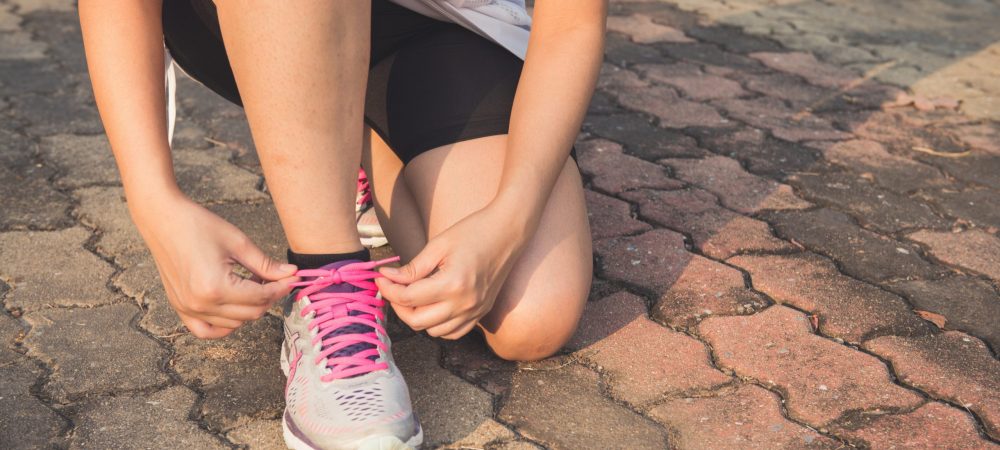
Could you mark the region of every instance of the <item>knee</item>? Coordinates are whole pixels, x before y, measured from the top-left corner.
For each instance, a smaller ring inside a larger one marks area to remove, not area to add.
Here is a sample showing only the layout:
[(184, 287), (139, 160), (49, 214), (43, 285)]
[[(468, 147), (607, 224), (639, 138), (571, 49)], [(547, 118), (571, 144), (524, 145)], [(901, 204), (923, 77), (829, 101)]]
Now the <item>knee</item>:
[(579, 316), (570, 314), (571, 317), (535, 317), (519, 320), (510, 316), (492, 332), (486, 332), (486, 341), (491, 350), (500, 358), (511, 361), (520, 361), (524, 362), (541, 360), (557, 353), (570, 339), (575, 331)]

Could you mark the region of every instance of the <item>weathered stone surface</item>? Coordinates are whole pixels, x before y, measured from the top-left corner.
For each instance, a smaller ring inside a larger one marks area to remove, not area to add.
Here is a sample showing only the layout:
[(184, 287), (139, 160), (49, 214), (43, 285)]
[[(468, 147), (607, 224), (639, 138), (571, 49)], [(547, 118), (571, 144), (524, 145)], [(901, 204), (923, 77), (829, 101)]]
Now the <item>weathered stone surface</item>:
[(458, 450), (474, 448), (498, 448), (494, 444), (500, 445), (501, 449), (508, 442), (516, 437), (514, 433), (504, 426), (492, 419), (488, 419), (468, 435), (456, 441), (440, 447), (443, 450)]
[(869, 140), (851, 140), (832, 144), (824, 149), (823, 153), (826, 159), (847, 169), (862, 174), (870, 174), (875, 182), (889, 190), (897, 192), (907, 192), (928, 187), (944, 185), (946, 181), (942, 176), (939, 170), (931, 166), (887, 152), (883, 145), (877, 142)]
[(595, 250), (600, 259), (600, 271), (606, 278), (635, 285), (656, 295), (657, 301), (652, 315), (659, 320), (674, 326), (685, 326), (714, 314), (739, 314), (750, 313), (766, 305), (767, 301), (745, 287), (742, 272), (686, 251), (682, 236), (672, 231), (656, 229), (635, 237), (604, 239), (595, 243)]
[(607, 383), (612, 396), (637, 407), (641, 407), (664, 396), (684, 393), (703, 392), (730, 381), (730, 378), (712, 367), (707, 350), (703, 344), (695, 339), (652, 322), (643, 315), (638, 317), (620, 329), (581, 352), (583, 358), (598, 366), (600, 371), (608, 377)]
[(180, 448), (221, 449), (228, 448), (222, 441), (199, 428), (196, 423), (188, 420), (189, 413), (197, 398), (196, 394), (185, 387), (175, 386), (149, 394), (139, 394), (114, 397), (101, 397), (85, 405), (77, 420), (70, 448), (78, 449), (97, 448), (130, 448), (152, 446), (159, 448)]
[(48, 11), (71, 12), (75, 11), (75, 3), (71, 0), (11, 0), (11, 3), (17, 6), (17, 10), (19, 14), (23, 15), (37, 11)]
[(693, 126), (708, 127), (723, 127), (730, 126), (729, 121), (721, 116), (714, 108), (705, 104), (681, 99), (674, 90), (661, 86), (654, 86), (650, 87), (622, 89), (617, 92), (619, 102), (627, 108), (646, 113), (659, 119), (659, 125), (666, 128), (675, 128), (679, 129)]
[(598, 374), (574, 364), (553, 370), (519, 371), (515, 376), (511, 393), (499, 413), (500, 420), (512, 426), (523, 435), (554, 449), (606, 448), (661, 449), (666, 446), (667, 438), (663, 430), (655, 426), (642, 417), (602, 396), (598, 386)]
[(662, 65), (642, 65), (638, 68), (646, 78), (659, 83), (669, 85), (679, 90), (685, 97), (695, 100), (705, 100), (740, 97), (749, 94), (741, 88), (739, 83), (723, 77), (699, 72), (678, 74), (675, 68)]
[(692, 188), (683, 190), (665, 191), (638, 190), (622, 194), (625, 199), (639, 204), (639, 213), (642, 218), (668, 228), (690, 235), (696, 248), (706, 255), (718, 259), (725, 259), (738, 253), (752, 251), (790, 251), (796, 248), (789, 243), (775, 238), (771, 233), (767, 224), (733, 212), (718, 206), (716, 197), (701, 189)]
[(799, 77), (782, 73), (752, 73), (736, 72), (730, 76), (741, 80), (749, 90), (768, 96), (781, 99), (790, 103), (792, 107), (801, 109), (810, 108), (820, 104), (826, 97), (832, 95), (830, 90), (809, 84)]
[(964, 412), (938, 402), (930, 402), (913, 411), (905, 414), (889, 414), (859, 415), (846, 422), (833, 427), (832, 432), (859, 444), (863, 443), (872, 448), (924, 448), (975, 449), (995, 449), (999, 446), (980, 438), (973, 420)]
[(442, 352), (444, 356), (441, 360), (442, 367), (466, 380), (476, 384), (491, 394), (502, 395), (508, 392), (513, 374), (517, 369), (517, 363), (499, 358), (489, 349), (483, 336), (479, 333), (470, 333), (460, 339), (453, 341), (444, 340), (439, 341)]
[(585, 119), (584, 127), (592, 133), (604, 138), (623, 144), (625, 154), (651, 161), (662, 158), (673, 157), (694, 157), (706, 155), (706, 151), (698, 147), (695, 140), (676, 131), (662, 128), (653, 124), (639, 114), (616, 114), (605, 116), (590, 116)]
[(620, 200), (586, 189), (585, 195), (592, 236), (594, 240), (610, 237), (634, 234), (652, 229), (650, 225), (633, 218), (629, 204)]
[(985, 345), (979, 340), (957, 331), (948, 331), (934, 336), (911, 338), (888, 336), (866, 342), (863, 347), (891, 361), (894, 370), (903, 383), (921, 389), (937, 399), (945, 399), (963, 406), (983, 419), (987, 432), (995, 439), (1000, 438), (1000, 398), (996, 394), (1000, 389), (1000, 361), (993, 357)]
[(24, 343), (30, 354), (43, 360), (54, 370), (45, 389), (50, 395), (62, 401), (86, 394), (100, 394), (124, 390), (136, 390), (168, 382), (168, 377), (158, 369), (167, 352), (152, 340), (129, 326), (138, 311), (136, 307), (125, 304), (82, 309), (52, 309), (27, 314), (23, 317), (32, 327)]
[(706, 65), (723, 67), (734, 70), (758, 71), (764, 68), (758, 61), (739, 54), (724, 51), (717, 46), (710, 44), (697, 42), (695, 43), (661, 43), (656, 46), (672, 57), (679, 60)]
[(605, 59), (609, 62), (621, 66), (640, 63), (662, 63), (664, 58), (658, 50), (647, 45), (643, 45), (634, 43), (625, 35), (614, 33), (607, 33), (605, 40)]
[(587, 303), (575, 334), (566, 347), (575, 350), (583, 349), (615, 333), (636, 320), (647, 316), (645, 301), (641, 298), (635, 295), (624, 291), (620, 291), (605, 298)]
[(26, 358), (19, 356), (15, 359), (7, 360), (0, 355), (0, 408), (3, 412), (0, 416), (0, 441), (6, 449), (30, 449), (56, 447), (60, 442), (59, 433), (68, 425), (66, 421), (32, 395), (31, 391), (33, 387), (43, 375), (43, 371)]
[(81, 136), (66, 134), (58, 134), (41, 139), (40, 150), (42, 157), (60, 169), (60, 175), (56, 180), (56, 185), (65, 188), (75, 188), (88, 185), (107, 184), (119, 184), (120, 180), (111, 149), (106, 136), (102, 135)]
[(833, 88), (839, 88), (845, 86), (856, 78), (852, 72), (832, 66), (820, 63), (812, 54), (801, 52), (778, 53), (772, 52), (759, 52), (749, 55), (767, 66), (777, 70), (794, 74), (802, 77), (816, 85)]
[(902, 281), (888, 285), (888, 288), (907, 297), (915, 309), (941, 314), (946, 318), (944, 329), (964, 331), (984, 340), (995, 350), (1000, 350), (1000, 327), (997, 327), (996, 320), (1000, 315), (1000, 295), (990, 283), (971, 277), (957, 276), (936, 280), (922, 280)]
[(64, 133), (73, 134), (97, 134), (103, 132), (103, 127), (93, 103), (84, 103), (70, 93), (60, 93), (55, 95), (48, 95), (26, 94), (13, 97), (11, 103), (18, 113), (18, 118), (25, 121), (29, 124), (27, 130), (32, 134), (38, 136), (45, 136)]
[(702, 144), (711, 151), (738, 160), (744, 164), (749, 172), (781, 180), (791, 173), (809, 171), (818, 165), (819, 153), (811, 148), (798, 144), (769, 137), (761, 130), (750, 128), (739, 128), (730, 130), (709, 130), (701, 139)]
[(760, 97), (755, 99), (725, 99), (717, 100), (713, 103), (728, 112), (729, 116), (754, 127), (768, 129), (778, 138), (794, 142), (814, 140), (838, 140), (851, 138), (850, 134), (837, 130), (825, 119), (809, 114), (803, 114), (786, 106), (781, 100), (768, 97)]
[(492, 417), (492, 399), (490, 395), (444, 370), (438, 364), (440, 357), (440, 349), (430, 340), (422, 336), (415, 336), (393, 344), (393, 352), (398, 364), (408, 383), (415, 412), (420, 417), (424, 432), (424, 445), (429, 447), (459, 440), (467, 436)]
[(887, 233), (895, 233), (905, 229), (920, 228), (947, 228), (950, 223), (935, 214), (929, 206), (905, 196), (874, 186), (868, 181), (854, 175), (834, 172), (823, 174), (797, 174), (788, 179), (789, 184), (797, 188), (802, 195), (814, 201), (834, 204), (847, 211), (861, 223)]
[(830, 260), (811, 253), (800, 253), (789, 255), (757, 256), (738, 256), (726, 262), (749, 271), (755, 289), (764, 293), (776, 301), (819, 316), (819, 331), (824, 335), (855, 343), (886, 334), (907, 335), (922, 335), (932, 332), (930, 326), (913, 313), (902, 298), (863, 282), (841, 275)]
[(810, 211), (781, 211), (768, 214), (765, 218), (775, 229), (780, 237), (795, 240), (811, 250), (828, 256), (835, 260), (844, 273), (866, 280), (877, 282), (889, 279), (931, 278), (944, 272), (944, 268), (933, 265), (920, 258), (917, 247), (857, 227), (846, 214), (823, 208)]
[(0, 34), (0, 60), (38, 60), (44, 58), (47, 47), (44, 43), (33, 40), (30, 34), (19, 31), (4, 33)]
[(726, 157), (714, 156), (699, 160), (689, 159), (666, 159), (659, 162), (674, 169), (677, 176), (683, 180), (703, 188), (718, 196), (722, 204), (726, 207), (745, 214), (752, 214), (762, 210), (773, 209), (802, 209), (811, 206), (811, 204), (795, 196), (790, 187), (776, 182), (755, 176), (744, 171), (737, 161)]
[(635, 14), (628, 16), (609, 16), (607, 20), (607, 30), (628, 35), (633, 42), (643, 44), (647, 44), (657, 42), (693, 42), (693, 40), (685, 36), (681, 30), (654, 22), (651, 17), (644, 15)]
[(993, 227), (1000, 229), (1000, 191), (992, 189), (970, 189), (959, 191), (945, 188), (921, 193), (920, 197), (933, 203), (946, 214), (973, 225), (985, 228)]
[(0, 165), (0, 198), (3, 198), (3, 206), (0, 210), (0, 229), (52, 229), (67, 226), (69, 222), (68, 211), (70, 207), (69, 199), (63, 194), (55, 190), (48, 184), (46, 179), (50, 174), (48, 170), (31, 166), (15, 171), (7, 167), (9, 161), (3, 161)]
[(244, 445), (251, 450), (283, 450), (287, 449), (282, 433), (281, 419), (272, 419), (268, 420), (256, 420), (229, 431), (226, 435), (227, 440), (236, 444)]
[(641, 188), (664, 189), (677, 189), (684, 185), (680, 182), (668, 177), (665, 169), (661, 166), (622, 153), (622, 147), (614, 142), (600, 139), (586, 141), (578, 146), (578, 162), (583, 174), (590, 177), (594, 187), (609, 193), (616, 193)]
[[(0, 312), (0, 367), (22, 358), (21, 355), (15, 351), (18, 342), (23, 338), (28, 328), (21, 323), (21, 322)], [(0, 294), (4, 291), (0, 288)]]
[(740, 385), (708, 397), (699, 396), (673, 399), (657, 406), (650, 411), (651, 416), (674, 431), (672, 443), (679, 448), (746, 449), (798, 448), (819, 449), (833, 449), (838, 447), (838, 443), (809, 429), (790, 421), (781, 415), (781, 399), (775, 394), (755, 385)]
[(206, 422), (215, 430), (228, 431), (257, 419), (267, 419), (280, 416), (282, 410), (285, 381), (278, 363), (281, 342), (283, 337), (280, 319), (266, 316), (260, 320), (249, 322), (226, 338), (217, 340), (200, 340), (189, 334), (179, 337), (174, 343), (175, 353), (170, 363), (185, 384), (196, 387), (203, 395), (201, 414)]
[(722, 47), (727, 50), (739, 53), (770, 52), (782, 50), (781, 44), (767, 38), (749, 35), (734, 27), (717, 24), (710, 26), (695, 26), (684, 29), (687, 34), (699, 40), (713, 43)]
[(876, 358), (812, 334), (810, 326), (806, 316), (792, 309), (778, 305), (752, 316), (711, 318), (701, 323), (698, 329), (712, 347), (718, 364), (732, 370), (739, 376), (748, 377), (773, 386), (785, 392), (786, 406), (791, 417), (815, 427), (824, 426), (849, 411), (915, 407), (922, 401), (922, 397), (891, 383), (887, 368)]
[(7, 307), (31, 311), (54, 306), (95, 306), (112, 302), (116, 296), (105, 286), (114, 271), (111, 266), (82, 247), (91, 235), (85, 230), (76, 226), (62, 231), (44, 232), (16, 232), (0, 233), (0, 275), (12, 288), (6, 299)]
[(978, 229), (974, 229), (957, 233), (922, 230), (907, 236), (911, 239), (928, 246), (932, 255), (936, 258), (947, 263), (986, 275), (1000, 282), (1000, 239), (993, 235)]

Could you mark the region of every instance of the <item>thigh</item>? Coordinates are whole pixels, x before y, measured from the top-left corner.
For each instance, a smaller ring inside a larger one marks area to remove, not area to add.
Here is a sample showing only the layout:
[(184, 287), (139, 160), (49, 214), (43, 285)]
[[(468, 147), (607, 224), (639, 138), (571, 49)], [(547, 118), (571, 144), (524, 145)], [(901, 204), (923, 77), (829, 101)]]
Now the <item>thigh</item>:
[[(519, 258), (501, 289), (493, 310), (480, 321), (481, 328), (493, 350), (506, 359), (530, 360), (542, 358), (555, 352), (572, 336), (588, 295), (593, 272), (591, 239), (581, 179), (575, 162), (570, 158), (566, 163), (547, 201), (538, 229)], [(425, 152), (414, 158), (402, 171), (404, 183), (414, 202), (430, 239), (456, 222), (485, 206), (497, 193), (506, 149), (507, 135), (496, 135), (447, 145)]]

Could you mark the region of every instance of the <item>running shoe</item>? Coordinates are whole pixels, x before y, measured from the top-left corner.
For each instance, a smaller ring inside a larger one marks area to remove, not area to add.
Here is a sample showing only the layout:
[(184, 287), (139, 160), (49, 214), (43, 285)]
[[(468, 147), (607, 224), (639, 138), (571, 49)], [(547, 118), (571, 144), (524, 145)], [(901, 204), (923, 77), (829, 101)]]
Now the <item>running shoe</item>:
[(379, 276), (374, 267), (399, 260), (395, 257), (376, 261), (349, 260), (333, 263), (314, 270), (301, 270), (296, 273), (303, 281), (292, 284), (297, 288), (284, 302), (284, 341), (281, 354), (281, 367), (287, 377), (285, 394), (286, 405), (282, 423), (286, 445), (295, 450), (356, 450), (396, 450), (417, 448), (423, 441), (423, 432), (413, 412), (407, 386), (391, 356), (391, 343), (384, 326), (383, 301), (373, 280)]
[(385, 246), (388, 242), (380, 225), (373, 204), (369, 180), (363, 168), (359, 168), (359, 174), (357, 186), (356, 215), (357, 228), (361, 239), (362, 245), (372, 248)]

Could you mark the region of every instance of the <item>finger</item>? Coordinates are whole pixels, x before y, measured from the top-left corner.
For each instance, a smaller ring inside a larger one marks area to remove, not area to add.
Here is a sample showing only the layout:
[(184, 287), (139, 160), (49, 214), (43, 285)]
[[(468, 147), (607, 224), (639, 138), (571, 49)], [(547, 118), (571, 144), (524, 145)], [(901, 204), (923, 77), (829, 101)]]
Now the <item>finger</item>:
[(295, 265), (285, 263), (281, 263), (269, 257), (262, 251), (245, 235), (236, 237), (234, 246), (230, 249), (233, 259), (246, 268), (254, 275), (264, 280), (273, 281), (288, 277), (293, 276), (297, 269)]
[(478, 321), (474, 320), (468, 322), (464, 325), (460, 327), (457, 331), (441, 336), (443, 339), (456, 340), (464, 336), (474, 329)]
[(394, 308), (401, 320), (413, 329), (419, 331), (427, 329), (441, 324), (451, 320), (454, 308), (449, 302), (440, 302), (431, 305), (414, 308), (402, 307), (398, 308)]
[(447, 287), (451, 283), (443, 276), (435, 276), (418, 280), (408, 285), (396, 283), (386, 278), (377, 278), (375, 281), (383, 298), (392, 303), (410, 307), (425, 306), (442, 301), (448, 293)]
[(292, 277), (260, 284), (233, 274), (229, 274), (229, 285), (224, 293), (222, 304), (231, 305), (270, 306), (291, 292), (293, 288), (290, 284), (298, 278)]
[(233, 305), (219, 305), (218, 313), (213, 316), (229, 319), (245, 322), (254, 321), (259, 319), (267, 313), (269, 307), (265, 306)]
[(183, 314), (179, 314), (181, 320), (191, 333), (196, 337), (202, 339), (218, 339), (226, 336), (234, 331), (237, 327), (229, 328), (216, 326), (203, 320)]
[(428, 276), (432, 271), (438, 267), (444, 256), (443, 246), (435, 243), (433, 239), (408, 263), (399, 268), (387, 267), (381, 267), (379, 270), (380, 274), (397, 284), (409, 284)]
[(466, 317), (459, 317), (447, 321), (441, 324), (427, 328), (427, 334), (433, 337), (443, 337), (455, 333), (470, 322), (476, 322)]

